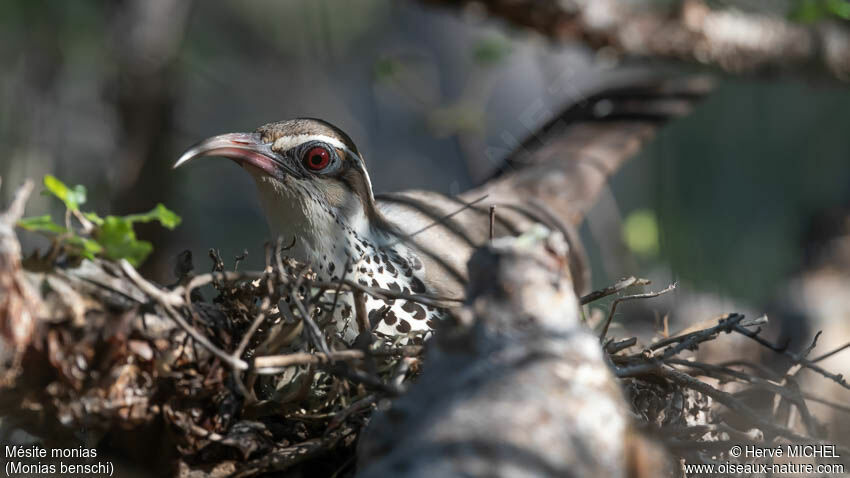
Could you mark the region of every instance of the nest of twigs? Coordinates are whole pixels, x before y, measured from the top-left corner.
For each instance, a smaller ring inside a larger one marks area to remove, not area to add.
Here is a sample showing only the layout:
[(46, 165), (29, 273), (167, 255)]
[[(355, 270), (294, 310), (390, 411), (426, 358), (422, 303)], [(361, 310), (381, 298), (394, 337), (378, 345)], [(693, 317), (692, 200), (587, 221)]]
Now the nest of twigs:
[[(182, 476), (252, 476), (285, 470), (318, 476), (351, 476), (356, 468), (355, 449), (358, 435), (379, 403), (402, 393), (421, 368), (423, 336), (381, 337), (365, 331), (353, 344), (344, 343), (330, 316), (341, 305), (340, 294), (370, 294), (385, 299), (402, 298), (397, 292), (367, 288), (351, 282), (319, 282), (309, 268), (285, 257), (285, 247), (267, 247), (265, 271), (251, 272), (227, 269), (218, 254), (211, 250), (212, 272), (195, 276), (190, 255), (183, 253), (178, 262), (179, 282), (165, 288), (145, 280), (129, 264), (100, 261), (72, 261), (60, 254), (36, 269), (23, 269), (12, 226), (23, 205), (16, 203), (0, 220), (0, 322), (2, 362), (0, 400), (4, 430), (27, 430), (45, 444), (84, 443), (101, 447), (106, 455), (135, 464), (147, 472), (177, 472)], [(617, 341), (605, 339), (617, 303), (659, 295), (651, 293), (616, 298), (598, 334), (642, 429), (664, 432), (657, 435), (674, 455), (691, 463), (725, 459), (729, 443), (824, 443), (824, 428), (808, 410), (807, 400), (825, 401), (798, 388), (795, 372), (806, 368), (849, 389), (846, 380), (819, 367), (809, 356), (815, 344), (798, 354), (762, 339), (759, 327), (767, 319), (730, 314), (703, 329), (641, 345), (635, 337)], [(780, 374), (753, 363), (705, 364), (688, 358), (688, 352), (730, 333), (739, 334), (789, 360), (793, 369)], [(584, 304), (646, 282), (631, 278), (582, 298)], [(745, 395), (755, 390), (769, 406), (756, 407)], [(433, 305), (433, 298), (422, 296), (403, 297)]]

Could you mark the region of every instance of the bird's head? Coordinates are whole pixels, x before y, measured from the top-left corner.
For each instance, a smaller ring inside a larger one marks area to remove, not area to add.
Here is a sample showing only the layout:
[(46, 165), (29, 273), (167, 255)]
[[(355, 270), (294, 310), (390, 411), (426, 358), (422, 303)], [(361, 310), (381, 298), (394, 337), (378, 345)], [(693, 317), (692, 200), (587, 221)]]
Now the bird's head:
[(248, 171), (256, 180), (261, 200), (273, 233), (288, 239), (295, 236), (296, 245), (293, 255), (303, 260), (313, 260), (315, 256), (330, 253), (327, 249), (335, 245), (327, 241), (338, 241), (340, 229), (366, 236), (371, 226), (380, 222), (380, 216), (376, 209), (370, 179), (363, 159), (353, 142), (342, 130), (326, 122), (315, 119), (294, 119), (264, 125), (251, 133), (232, 133), (215, 136), (200, 142), (185, 152), (173, 167), (178, 167), (195, 158), (205, 156), (220, 156), (232, 159)]

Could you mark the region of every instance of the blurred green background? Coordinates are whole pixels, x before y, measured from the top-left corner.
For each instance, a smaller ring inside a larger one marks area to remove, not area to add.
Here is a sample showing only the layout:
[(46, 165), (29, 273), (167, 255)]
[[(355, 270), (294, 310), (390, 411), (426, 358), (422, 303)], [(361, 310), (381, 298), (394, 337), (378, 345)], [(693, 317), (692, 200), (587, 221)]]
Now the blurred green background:
[[(322, 0), (189, 2), (163, 1), (3, 2), (0, 6), (0, 173), (6, 186), (0, 193), (5, 204), (14, 184), (49, 173), (89, 188), (89, 205), (98, 212), (120, 214), (145, 211), (161, 201), (184, 217), (183, 225), (173, 233), (152, 225), (139, 233), (157, 245), (143, 272), (158, 281), (170, 283), (175, 256), (184, 249), (193, 250), (197, 270), (208, 270), (207, 249), (218, 248), (227, 261), (248, 249), (248, 267), (260, 267), (268, 233), (249, 177), (226, 159), (203, 160), (174, 172), (170, 167), (183, 150), (200, 139), (223, 132), (252, 130), (263, 123), (298, 116), (322, 117), (350, 133), (367, 159), (376, 192), (420, 187), (455, 194), (479, 182), (499, 164), (511, 139), (523, 139), (539, 125), (529, 113), (542, 107), (555, 112), (641, 65), (596, 54), (579, 45), (553, 45), (537, 36), (482, 18), (478, 12), (428, 8), (415, 2)], [(680, 280), (697, 288), (753, 303), (763, 302), (806, 261), (808, 238), (817, 233), (818, 217), (850, 204), (850, 93), (840, 85), (786, 77), (728, 79), (690, 116), (671, 125), (642, 153), (617, 174), (583, 231), (594, 262), (594, 285), (604, 285), (626, 274), (649, 275), (659, 281)], [(59, 210), (47, 197), (37, 197), (29, 203), (29, 215)], [(24, 234), (25, 248), (44, 246), (36, 237)]]

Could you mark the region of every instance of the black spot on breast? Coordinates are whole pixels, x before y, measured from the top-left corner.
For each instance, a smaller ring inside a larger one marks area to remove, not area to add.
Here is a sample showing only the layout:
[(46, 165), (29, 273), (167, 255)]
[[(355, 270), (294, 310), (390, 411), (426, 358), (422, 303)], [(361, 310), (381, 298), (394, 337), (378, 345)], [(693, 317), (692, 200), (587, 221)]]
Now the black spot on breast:
[(385, 267), (381, 266), (377, 269), (378, 274), (383, 274), (384, 270), (384, 268)]
[(395, 282), (390, 282), (388, 285), (389, 290), (391, 290), (395, 292), (401, 292), (401, 287)]
[(424, 309), (421, 305), (411, 301), (407, 301), (402, 307), (403, 310), (411, 314), (415, 320), (424, 320), (426, 317), (426, 313)]
[(367, 263), (371, 263), (371, 259), (368, 255), (364, 257), (364, 261)]
[(384, 322), (389, 325), (395, 324), (397, 320), (398, 320), (396, 314), (391, 310), (390, 310), (385, 314), (384, 318)]
[(400, 319), (398, 324), (396, 327), (397, 330), (402, 333), (406, 333), (410, 332), (411, 328), (411, 326), (409, 322), (408, 322), (404, 319)]
[(377, 309), (373, 309), (368, 313), (368, 317), (371, 328), (373, 328), (382, 320), (386, 320), (386, 318), (391, 312), (389, 305), (385, 305)]
[(380, 286), (378, 282), (373, 278), (371, 281), (371, 283), (372, 287), (376, 288), (380, 288)]
[(360, 267), (358, 272), (365, 273), (367, 272), (367, 268), (365, 267)]
[(368, 286), (368, 282), (365, 280), (361, 278), (358, 278), (357, 282), (361, 285), (364, 286)]
[(333, 273), (335, 269), (335, 265), (334, 263), (330, 263), (328, 266), (328, 268), (329, 272)]
[(387, 262), (386, 267), (387, 272), (388, 272), (394, 276), (398, 275), (396, 270), (393, 266), (391, 262)]
[(422, 293), (426, 292), (426, 289), (424, 283), (417, 277), (413, 277), (411, 280), (411, 288), (414, 292), (418, 293)]
[(348, 319), (351, 315), (352, 309), (350, 305), (348, 304), (344, 304), (341, 310), (341, 315), (343, 319)]

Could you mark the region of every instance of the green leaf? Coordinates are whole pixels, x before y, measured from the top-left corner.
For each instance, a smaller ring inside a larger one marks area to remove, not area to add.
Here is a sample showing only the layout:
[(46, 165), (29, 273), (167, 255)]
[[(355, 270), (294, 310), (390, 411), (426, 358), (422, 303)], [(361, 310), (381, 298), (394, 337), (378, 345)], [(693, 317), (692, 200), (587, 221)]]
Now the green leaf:
[(70, 188), (57, 178), (51, 175), (45, 175), (43, 180), (45, 186), (49, 192), (64, 202), (67, 208), (73, 210), (78, 210), (79, 206), (85, 203), (87, 198), (87, 192), (85, 187), (81, 185), (77, 185), (72, 188)]
[(95, 256), (103, 252), (103, 247), (94, 240), (78, 236), (71, 236), (65, 239), (67, 245), (75, 248), (80, 255), (88, 259), (93, 260)]
[(81, 256), (90, 259), (94, 259), (96, 255), (103, 251), (103, 247), (92, 239), (81, 237), (69, 232), (66, 228), (55, 223), (49, 214), (41, 216), (24, 218), (17, 222), (17, 226), (26, 230), (60, 236), (63, 243)]
[(163, 204), (159, 203), (154, 209), (146, 213), (126, 216), (123, 218), (131, 223), (138, 222), (144, 222), (159, 221), (162, 226), (172, 230), (180, 224), (182, 220), (179, 215), (166, 208)]
[[(137, 239), (133, 226), (135, 222), (156, 222), (169, 229), (173, 229), (181, 223), (181, 218), (162, 204), (157, 204), (155, 208), (146, 213), (123, 216), (108, 216), (104, 218), (92, 212), (81, 212), (82, 216), (96, 226), (92, 232), (92, 237), (81, 236), (76, 229), (69, 230), (65, 227), (55, 223), (50, 215), (26, 218), (19, 221), (18, 226), (24, 229), (58, 237), (62, 244), (72, 252), (89, 259), (99, 256), (114, 260), (125, 259), (133, 265), (138, 266), (149, 256), (153, 249), (152, 243)], [(60, 199), (69, 210), (79, 211), (79, 206), (86, 202), (86, 188), (80, 185), (70, 188), (54, 176), (46, 175), (44, 181), (46, 192)]]
[(140, 265), (153, 250), (152, 244), (146, 241), (138, 240), (132, 225), (133, 221), (128, 217), (107, 216), (96, 234), (96, 240), (102, 246), (105, 257), (112, 260), (125, 259), (134, 266)]
[(62, 234), (68, 231), (66, 228), (55, 223), (50, 215), (43, 215), (34, 217), (24, 218), (18, 221), (17, 226), (23, 229), (36, 232), (44, 232), (56, 234)]
[(104, 219), (100, 217), (100, 216), (93, 212), (87, 212), (83, 213), (84, 217), (94, 224), (98, 226), (102, 225), (104, 221)]

